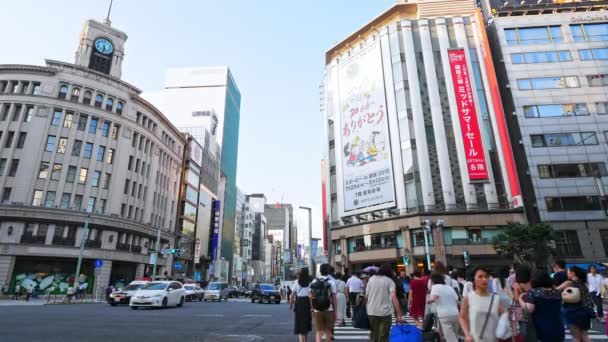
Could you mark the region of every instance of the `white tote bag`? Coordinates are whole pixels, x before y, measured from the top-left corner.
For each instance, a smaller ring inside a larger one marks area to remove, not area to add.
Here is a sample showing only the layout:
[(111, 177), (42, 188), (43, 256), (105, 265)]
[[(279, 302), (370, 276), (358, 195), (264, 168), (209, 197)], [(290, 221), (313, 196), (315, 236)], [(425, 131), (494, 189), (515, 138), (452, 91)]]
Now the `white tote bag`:
[(500, 315), (498, 323), (496, 330), (496, 337), (499, 339), (507, 339), (511, 337), (513, 333), (512, 330), (511, 325), (511, 321), (510, 323), (508, 312), (505, 312)]

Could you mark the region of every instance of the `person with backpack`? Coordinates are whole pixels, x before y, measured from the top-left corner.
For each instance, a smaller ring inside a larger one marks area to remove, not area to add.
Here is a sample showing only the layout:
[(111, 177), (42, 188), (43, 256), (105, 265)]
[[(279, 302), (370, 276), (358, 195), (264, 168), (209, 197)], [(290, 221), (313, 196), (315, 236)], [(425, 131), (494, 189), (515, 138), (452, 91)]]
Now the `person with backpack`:
[(321, 264), (320, 269), (321, 277), (315, 279), (310, 286), (311, 290), (310, 295), (312, 302), (314, 314), (314, 319), (316, 331), (315, 333), (317, 342), (322, 342), (323, 334), (324, 332), (327, 340), (331, 340), (334, 324), (336, 317), (333, 305), (337, 303), (336, 293), (337, 295), (336, 283), (330, 275), (329, 277), (330, 268), (330, 264)]
[(393, 271), (389, 264), (383, 264), (375, 275), (370, 278), (367, 285), (365, 297), (367, 302), (367, 311), (371, 328), (370, 341), (377, 342), (388, 342), (391, 326), (393, 313), (396, 312), (396, 319), (398, 323), (403, 323), (403, 318), (401, 308), (396, 292), (395, 280), (393, 278)]

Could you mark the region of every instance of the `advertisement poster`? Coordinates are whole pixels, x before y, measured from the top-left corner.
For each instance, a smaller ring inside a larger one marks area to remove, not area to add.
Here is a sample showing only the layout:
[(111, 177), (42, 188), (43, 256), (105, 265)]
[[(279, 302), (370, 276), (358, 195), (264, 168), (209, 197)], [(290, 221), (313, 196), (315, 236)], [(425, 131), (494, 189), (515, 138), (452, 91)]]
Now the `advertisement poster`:
[(339, 119), (337, 124), (339, 129), (339, 151), (342, 161), (341, 165), (343, 188), (344, 214), (349, 214), (386, 208), (395, 205), (394, 184), (388, 122), (381, 55), (379, 42), (365, 49), (360, 51), (339, 65), (338, 73), (339, 97)]
[(488, 174), (487, 167), (479, 125), (473, 97), (473, 92), (470, 81), (470, 77), (466, 61), (466, 56), (463, 49), (448, 50), (448, 55), (453, 83), (456, 99), (462, 137), (464, 144), (469, 181), (482, 181), (488, 179)]
[(200, 239), (196, 239), (195, 245), (194, 262), (196, 264), (198, 264), (200, 260), (201, 244)]

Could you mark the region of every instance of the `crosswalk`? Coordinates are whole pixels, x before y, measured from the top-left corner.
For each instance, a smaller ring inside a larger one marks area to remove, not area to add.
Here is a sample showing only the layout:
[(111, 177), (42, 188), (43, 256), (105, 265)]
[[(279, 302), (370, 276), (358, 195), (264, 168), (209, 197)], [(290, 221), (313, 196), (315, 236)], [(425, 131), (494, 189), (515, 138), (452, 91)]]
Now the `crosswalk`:
[[(345, 321), (345, 326), (341, 326), (338, 324), (336, 324), (334, 334), (334, 339), (337, 340), (348, 341), (369, 340), (369, 331), (355, 328), (352, 325), (352, 321), (349, 317)], [(592, 341), (604, 341), (608, 342), (608, 336), (602, 332), (593, 329), (589, 331), (589, 339)], [(404, 319), (406, 324), (415, 325), (415, 320), (409, 316), (405, 316)], [(566, 341), (574, 341), (568, 330), (566, 330)], [(393, 324), (395, 324), (395, 318), (393, 318)]]

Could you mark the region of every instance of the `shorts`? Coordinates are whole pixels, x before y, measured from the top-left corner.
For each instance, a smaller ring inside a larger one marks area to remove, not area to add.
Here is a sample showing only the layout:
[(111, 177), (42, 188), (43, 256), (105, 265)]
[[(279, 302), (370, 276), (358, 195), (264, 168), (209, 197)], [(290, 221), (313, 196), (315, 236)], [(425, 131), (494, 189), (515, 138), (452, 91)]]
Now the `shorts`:
[(334, 312), (332, 311), (325, 311), (321, 312), (314, 312), (314, 318), (315, 326), (317, 331), (324, 331), (333, 329), (334, 325)]

